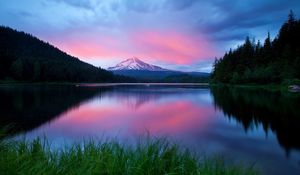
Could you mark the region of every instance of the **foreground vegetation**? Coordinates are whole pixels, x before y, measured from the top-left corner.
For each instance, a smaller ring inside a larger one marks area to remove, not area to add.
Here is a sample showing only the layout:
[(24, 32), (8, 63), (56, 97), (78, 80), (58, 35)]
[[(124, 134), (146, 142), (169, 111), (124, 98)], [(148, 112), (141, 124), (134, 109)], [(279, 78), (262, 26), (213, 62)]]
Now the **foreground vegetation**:
[(214, 64), (214, 69), (212, 73), (212, 78), (213, 82), (221, 83), (240, 84), (250, 83), (263, 84), (269, 84), (273, 83), (278, 84), (296, 84), (300, 85), (300, 21), (295, 18), (293, 13), (291, 10), (287, 21), (282, 26), (279, 32), (278, 36), (276, 36), (274, 40), (271, 40), (270, 35), (266, 38), (262, 45), (260, 41), (256, 42), (247, 37), (244, 44), (235, 49), (228, 52), (221, 58), (216, 60)]
[(209, 174), (236, 175), (247, 175), (258, 174), (252, 167), (246, 168), (241, 165), (233, 166), (225, 165), (223, 160), (219, 158), (207, 159), (209, 158), (198, 159), (188, 151), (181, 151), (176, 144), (173, 144), (163, 139), (148, 139), (139, 142), (134, 147), (128, 147), (116, 142), (112, 142), (96, 143), (92, 141), (82, 144), (76, 144), (68, 148), (56, 150), (51, 150), (50, 145), (47, 141), (37, 139), (31, 142), (23, 141), (0, 141), (0, 170), (1, 174), (64, 174), (143, 174), (198, 174), (205, 175)]

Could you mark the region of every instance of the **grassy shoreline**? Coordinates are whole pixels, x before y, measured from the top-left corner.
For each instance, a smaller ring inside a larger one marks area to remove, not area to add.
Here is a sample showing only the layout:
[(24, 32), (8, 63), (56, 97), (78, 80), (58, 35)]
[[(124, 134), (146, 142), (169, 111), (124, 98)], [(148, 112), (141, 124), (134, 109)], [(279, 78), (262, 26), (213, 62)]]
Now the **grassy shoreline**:
[(75, 144), (68, 148), (56, 150), (51, 150), (50, 145), (47, 141), (38, 139), (29, 142), (24, 140), (22, 141), (0, 141), (0, 170), (1, 174), (117, 174), (153, 174), (157, 175), (162, 174), (192, 174), (211, 175), (215, 174), (230, 175), (253, 175), (259, 173), (252, 167), (247, 167), (243, 165), (225, 165), (225, 162), (220, 158), (208, 158), (204, 157), (200, 159), (187, 150), (181, 150), (177, 145), (172, 143), (165, 139), (151, 139), (149, 138), (144, 141), (138, 142), (135, 146), (129, 147), (114, 141), (108, 141), (101, 143), (90, 141), (83, 144)]

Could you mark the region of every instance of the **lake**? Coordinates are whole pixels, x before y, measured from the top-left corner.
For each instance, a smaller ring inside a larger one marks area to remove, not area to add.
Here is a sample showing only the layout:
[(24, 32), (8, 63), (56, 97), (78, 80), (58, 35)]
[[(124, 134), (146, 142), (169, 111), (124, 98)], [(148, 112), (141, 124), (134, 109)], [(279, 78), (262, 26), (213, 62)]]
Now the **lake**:
[(53, 147), (62, 147), (74, 142), (81, 142), (89, 138), (100, 139), (117, 139), (124, 144), (130, 144), (138, 138), (148, 133), (156, 137), (167, 137), (177, 143), (182, 147), (189, 149), (200, 155), (222, 155), (227, 162), (238, 163), (243, 162), (259, 169), (265, 174), (300, 174), (300, 95), (289, 93), (222, 87), (209, 87), (190, 84), (184, 86), (179, 84), (171, 86), (167, 85), (151, 84), (121, 85), (111, 84), (106, 86), (86, 85), (0, 85), (0, 127), (9, 125), (9, 135), (4, 139), (33, 139), (37, 137), (47, 137)]

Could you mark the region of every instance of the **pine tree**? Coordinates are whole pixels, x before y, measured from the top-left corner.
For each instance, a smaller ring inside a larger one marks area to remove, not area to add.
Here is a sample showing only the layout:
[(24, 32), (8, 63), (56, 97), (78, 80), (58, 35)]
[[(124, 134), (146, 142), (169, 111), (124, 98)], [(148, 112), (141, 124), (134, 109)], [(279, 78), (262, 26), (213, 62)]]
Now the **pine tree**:
[(292, 10), (290, 10), (290, 12), (288, 16), (288, 22), (287, 20), (288, 24), (294, 24), (296, 21), (295, 16)]
[(263, 64), (267, 64), (270, 60), (272, 57), (272, 46), (271, 41), (270, 34), (268, 31), (267, 38), (265, 40), (263, 48), (262, 62)]
[(34, 73), (33, 80), (35, 81), (39, 81), (40, 80), (41, 68), (40, 64), (37, 60), (34, 64)]
[(264, 83), (277, 83), (282, 82), (288, 79), (300, 78), (300, 21), (295, 18), (293, 11), (291, 11), (286, 21), (282, 26), (277, 37), (272, 42), (269, 31), (262, 47), (259, 40), (256, 45), (247, 37), (243, 45), (237, 47), (237, 49), (231, 50), (222, 57), (214, 67), (213, 77), (219, 81), (227, 83), (245, 83), (249, 82)]
[(10, 69), (12, 73), (13, 74), (15, 79), (19, 80), (22, 79), (23, 75), (22, 76), (23, 72), (23, 63), (21, 59), (17, 59), (16, 62), (15, 60), (11, 66), (11, 69)]

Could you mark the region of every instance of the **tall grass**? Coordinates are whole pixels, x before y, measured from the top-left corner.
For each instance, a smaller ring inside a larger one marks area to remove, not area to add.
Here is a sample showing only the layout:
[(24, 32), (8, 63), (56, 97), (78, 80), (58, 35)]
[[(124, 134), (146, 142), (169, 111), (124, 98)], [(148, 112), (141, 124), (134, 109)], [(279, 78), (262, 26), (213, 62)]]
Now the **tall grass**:
[(138, 142), (135, 146), (129, 147), (113, 141), (108, 141), (101, 143), (97, 143), (92, 141), (81, 144), (75, 144), (68, 148), (51, 150), (50, 146), (46, 140), (37, 139), (32, 141), (0, 141), (0, 174), (5, 175), (9, 175), (20, 174), (24, 175), (39, 174), (59, 174), (63, 175), (70, 174), (93, 174), (118, 175), (122, 174), (135, 175), (149, 174), (158, 175), (162, 174), (169, 175), (182, 174), (215, 175), (247, 175), (258, 174), (253, 168), (246, 168), (240, 165), (233, 165), (229, 166), (224, 164), (224, 161), (218, 158), (207, 158), (199, 159), (189, 152), (180, 150), (176, 144), (173, 144), (165, 139), (147, 139), (144, 141)]

